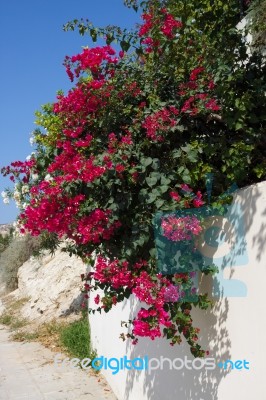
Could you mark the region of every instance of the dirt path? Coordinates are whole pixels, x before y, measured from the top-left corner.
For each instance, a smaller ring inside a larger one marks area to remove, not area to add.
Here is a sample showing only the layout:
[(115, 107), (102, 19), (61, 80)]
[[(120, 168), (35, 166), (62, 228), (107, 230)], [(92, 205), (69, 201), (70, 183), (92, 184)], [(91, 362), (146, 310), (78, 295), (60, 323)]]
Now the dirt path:
[(86, 372), (78, 368), (64, 367), (56, 367), (53, 362), (55, 353), (36, 342), (15, 342), (9, 339), (10, 334), (4, 326), (0, 324), (0, 400), (101, 400), (116, 400), (116, 398), (102, 376), (95, 376), (88, 371)]

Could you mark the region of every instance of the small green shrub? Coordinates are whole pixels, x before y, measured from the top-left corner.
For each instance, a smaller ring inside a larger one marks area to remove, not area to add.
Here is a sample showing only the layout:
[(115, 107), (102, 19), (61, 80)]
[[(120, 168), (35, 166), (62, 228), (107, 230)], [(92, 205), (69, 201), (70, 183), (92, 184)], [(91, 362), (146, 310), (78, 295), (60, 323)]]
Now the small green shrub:
[(0, 323), (9, 327), (11, 328), (9, 329), (15, 330), (26, 326), (27, 324), (27, 320), (25, 319), (21, 319), (14, 316), (8, 312), (6, 312), (0, 316)]
[(60, 340), (62, 344), (70, 356), (76, 357), (81, 360), (88, 357), (92, 359), (95, 357), (95, 353), (91, 350), (90, 339), (89, 324), (87, 318), (83, 318), (74, 322), (67, 326), (62, 327), (60, 334)]
[(7, 326), (10, 326), (12, 322), (12, 316), (9, 314), (4, 314), (0, 316), (0, 323)]

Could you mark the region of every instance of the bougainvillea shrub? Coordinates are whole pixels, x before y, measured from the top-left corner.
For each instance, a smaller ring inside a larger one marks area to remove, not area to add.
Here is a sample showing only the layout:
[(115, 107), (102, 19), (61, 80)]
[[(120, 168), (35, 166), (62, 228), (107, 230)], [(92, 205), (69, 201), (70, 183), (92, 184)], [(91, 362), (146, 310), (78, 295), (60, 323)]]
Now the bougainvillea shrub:
[[(124, 31), (116, 27), (96, 28), (87, 21), (72, 21), (64, 29), (79, 29), (81, 34), (89, 33), (94, 42), (100, 34), (106, 42), (103, 46), (88, 47), (78, 54), (66, 57), (64, 63), (68, 77), (73, 83), (73, 88), (66, 94), (59, 92), (55, 103), (45, 105), (37, 115), (38, 128), (34, 133), (35, 151), (26, 162), (16, 162), (2, 169), (3, 175), (9, 175), (16, 184), (13, 194), (21, 210), (18, 220), (18, 230), (42, 237), (45, 244), (53, 249), (63, 240), (66, 244), (66, 250), (88, 262), (93, 253), (97, 255), (93, 271), (83, 277), (86, 297), (92, 296), (97, 311), (108, 311), (119, 302), (133, 294), (143, 305), (121, 338), (131, 338), (135, 344), (140, 337), (166, 337), (172, 346), (186, 339), (194, 356), (203, 356), (205, 352), (198, 343), (199, 328), (193, 326), (191, 311), (194, 306), (205, 309), (211, 304), (206, 294), (197, 293), (194, 284), (193, 256), (184, 258), (187, 271), (165, 274), (159, 273), (153, 227), (154, 215), (160, 211), (170, 213), (161, 222), (164, 236), (169, 240), (190, 245), (202, 230), (201, 220), (191, 216), (176, 218), (175, 210), (198, 208), (209, 202), (205, 186), (206, 175), (211, 173), (215, 176), (212, 201), (219, 206), (216, 198), (234, 182), (242, 186), (265, 178), (265, 139), (263, 127), (265, 82), (262, 59), (259, 54), (248, 55), (242, 33), (235, 28), (241, 17), (238, 1), (231, 1), (231, 5), (220, 3), (212, 7), (209, 1), (187, 2), (169, 0), (142, 2), (142, 23), (133, 31)], [(215, 272), (215, 266), (201, 267), (201, 273), (207, 274)], [(99, 288), (103, 290), (103, 296), (92, 293)], [(116, 39), (120, 45), (121, 50), (112, 42)], [(135, 2), (132, 6), (137, 10), (139, 5)], [(188, 302), (187, 292), (193, 296)]]

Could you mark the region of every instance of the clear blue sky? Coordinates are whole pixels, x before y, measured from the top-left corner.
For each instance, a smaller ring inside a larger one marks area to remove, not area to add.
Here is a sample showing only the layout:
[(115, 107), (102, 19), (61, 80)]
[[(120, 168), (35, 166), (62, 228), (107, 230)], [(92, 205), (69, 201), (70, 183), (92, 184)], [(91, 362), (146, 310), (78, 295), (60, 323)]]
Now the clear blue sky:
[[(62, 63), (65, 56), (80, 53), (82, 46), (92, 46), (89, 36), (82, 37), (76, 32), (64, 32), (62, 28), (63, 24), (72, 19), (88, 18), (97, 26), (104, 26), (110, 24), (131, 27), (137, 20), (137, 16), (134, 11), (125, 7), (122, 0), (12, 0), (0, 2), (0, 50), (1, 54), (0, 71), (0, 144), (0, 167), (5, 166), (16, 160), (24, 160), (33, 150), (29, 143), (30, 132), (35, 128), (34, 121), (34, 112), (39, 109), (42, 104), (55, 101), (56, 93), (59, 89), (67, 91), (71, 86)], [(1, 197), (0, 202), (0, 224), (15, 221), (18, 212), (14, 204), (4, 205)], [(0, 192), (13, 184), (8, 178), (0, 177)]]

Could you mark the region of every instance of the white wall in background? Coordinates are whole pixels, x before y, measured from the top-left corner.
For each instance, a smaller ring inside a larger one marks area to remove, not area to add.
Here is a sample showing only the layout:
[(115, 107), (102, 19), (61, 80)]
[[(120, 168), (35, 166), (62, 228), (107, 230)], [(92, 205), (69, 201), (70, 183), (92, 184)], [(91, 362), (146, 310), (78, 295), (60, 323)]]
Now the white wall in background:
[[(216, 300), (214, 308), (205, 312), (200, 310), (194, 312), (194, 319), (195, 325), (201, 327), (200, 343), (211, 351), (209, 357), (213, 357), (217, 363), (224, 362), (229, 359), (233, 361), (246, 360), (249, 364), (250, 369), (235, 370), (224, 370), (216, 366), (215, 370), (189, 370), (185, 368), (181, 370), (169, 370), (166, 364), (164, 370), (144, 371), (121, 371), (114, 375), (111, 370), (101, 370), (104, 374), (119, 400), (231, 400), (235, 399), (248, 400), (266, 400), (265, 360), (266, 354), (266, 203), (266, 181), (240, 190), (235, 195), (234, 204), (241, 206), (245, 233), (246, 247), (242, 250), (247, 252), (248, 258), (248, 263), (234, 268), (225, 268), (224, 273), (225, 279), (238, 279), (245, 285), (247, 292), (246, 297), (229, 297)], [(92, 343), (99, 356), (120, 358), (126, 355), (130, 359), (147, 356), (151, 358), (163, 356), (171, 359), (187, 357), (192, 360), (188, 347), (185, 343), (171, 348), (166, 340), (160, 339), (153, 341), (149, 339), (142, 339), (137, 346), (133, 346), (128, 342), (123, 342), (119, 337), (120, 333), (126, 330), (120, 326), (121, 320), (126, 321), (134, 315), (137, 307), (135, 299), (131, 298), (122, 304), (118, 304), (110, 313), (95, 314), (90, 316)]]

